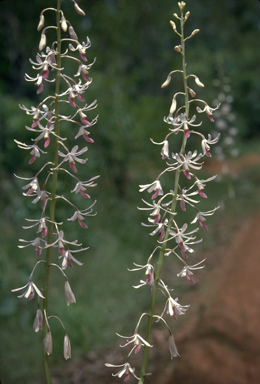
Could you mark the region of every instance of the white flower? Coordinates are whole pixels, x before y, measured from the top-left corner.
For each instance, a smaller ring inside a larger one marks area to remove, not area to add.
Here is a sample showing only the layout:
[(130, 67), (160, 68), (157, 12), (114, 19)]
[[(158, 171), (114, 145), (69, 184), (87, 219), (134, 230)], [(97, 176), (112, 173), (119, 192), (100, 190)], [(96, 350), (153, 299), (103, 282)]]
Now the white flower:
[(154, 191), (154, 194), (152, 195), (152, 199), (154, 199), (159, 195), (163, 195), (163, 190), (161, 184), (159, 180), (155, 180), (153, 183), (144, 185), (139, 185), (140, 189), (139, 188), (139, 192), (142, 192), (147, 189), (148, 192), (150, 193)]
[(207, 157), (211, 157), (210, 149), (210, 145), (216, 144), (218, 142), (220, 135), (220, 134), (217, 135), (215, 139), (211, 139), (211, 136), (212, 135), (208, 134), (208, 139), (204, 138), (201, 143), (202, 148), (203, 152), (203, 154), (209, 156)]
[(115, 374), (112, 374), (112, 376), (117, 376), (120, 378), (125, 374), (126, 376), (124, 380), (125, 381), (129, 380), (130, 376), (130, 372), (137, 380), (139, 380), (141, 379), (137, 377), (134, 372), (135, 372), (135, 368), (132, 368), (129, 363), (125, 362), (127, 363), (125, 363), (121, 365), (114, 365), (109, 363), (105, 363), (105, 366), (110, 367), (123, 367), (120, 371)]
[[(185, 314), (185, 313), (190, 306), (191, 305), (187, 305), (183, 306), (178, 303), (178, 298), (177, 298), (174, 300), (170, 295), (169, 296), (167, 300), (163, 311), (161, 315), (161, 317), (163, 316), (165, 312), (176, 319), (178, 315), (182, 315)], [(168, 293), (169, 294), (169, 291)]]
[(198, 219), (200, 224), (200, 225), (203, 229), (208, 230), (208, 228), (204, 223), (205, 220), (205, 216), (209, 216), (214, 214), (215, 212), (219, 207), (220, 206), (216, 207), (212, 210), (205, 212), (200, 212), (199, 210), (194, 219), (191, 223), (192, 224), (193, 224), (197, 222)]
[(117, 333), (116, 333), (119, 337), (127, 339), (127, 340), (126, 344), (122, 345), (120, 345), (120, 347), (124, 347), (127, 346), (132, 343), (134, 344), (134, 349), (136, 354), (137, 353), (139, 352), (142, 345), (145, 345), (149, 347), (152, 347), (152, 345), (151, 345), (145, 340), (137, 333), (129, 337), (127, 336), (123, 336)]
[(88, 150), (88, 148), (86, 147), (78, 151), (78, 145), (75, 145), (69, 153), (69, 150), (64, 146), (67, 151), (67, 154), (65, 154), (60, 151), (58, 151), (59, 156), (63, 157), (64, 159), (57, 167), (56, 169), (60, 167), (64, 162), (69, 161), (69, 164), (72, 170), (76, 173), (77, 173), (77, 170), (75, 165), (75, 161), (81, 163), (81, 164), (85, 164), (88, 159), (80, 159), (79, 156), (80, 156)]
[(180, 156), (177, 152), (176, 154), (172, 154), (173, 159), (177, 160), (177, 162), (173, 164), (167, 164), (170, 166), (169, 170), (175, 170), (181, 167), (183, 168), (183, 172), (185, 176), (189, 179), (191, 179), (190, 173), (189, 172), (190, 168), (197, 170), (201, 169), (203, 163), (198, 163), (198, 161), (203, 155), (201, 154), (197, 155), (196, 149), (193, 153), (190, 151), (185, 155), (180, 154)]
[(191, 276), (194, 273), (191, 271), (204, 268), (204, 264), (203, 266), (198, 266), (202, 263), (207, 259), (205, 259), (192, 266), (185, 265), (181, 272), (176, 275), (179, 277), (186, 277), (191, 283), (195, 283), (195, 282)]
[(214, 120), (212, 116), (213, 115), (213, 111), (217, 110), (220, 106), (221, 105), (220, 103), (215, 107), (217, 108), (212, 108), (208, 106), (208, 105), (205, 101), (201, 100), (197, 100), (200, 101), (205, 105), (203, 109), (202, 109), (199, 107), (196, 108), (199, 113), (207, 112), (206, 113), (207, 115), (212, 122), (214, 122)]
[(35, 290), (38, 295), (38, 296), (44, 299), (45, 299), (41, 292), (34, 283), (30, 280), (25, 286), (15, 289), (14, 289), (10, 291), (15, 292), (23, 289), (27, 287), (28, 287), (24, 293), (21, 295), (16, 297), (20, 298), (24, 297), (30, 299), (28, 300), (32, 300), (34, 296), (35, 292)]

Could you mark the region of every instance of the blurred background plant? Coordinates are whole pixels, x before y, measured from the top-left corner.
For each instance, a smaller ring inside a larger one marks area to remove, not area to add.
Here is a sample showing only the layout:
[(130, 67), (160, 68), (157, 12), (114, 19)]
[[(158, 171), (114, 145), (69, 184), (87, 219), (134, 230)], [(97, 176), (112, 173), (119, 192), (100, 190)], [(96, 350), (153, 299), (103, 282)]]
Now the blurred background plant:
[[(90, 75), (95, 79), (91, 89), (91, 98), (99, 100), (99, 128), (95, 133), (95, 147), (89, 148), (89, 173), (101, 175), (97, 197), (96, 210), (100, 213), (92, 219), (92, 231), (86, 234), (91, 253), (81, 271), (87, 278), (79, 281), (73, 269), (70, 280), (78, 304), (67, 313), (57, 290), (54, 304), (61, 317), (69, 315), (70, 338), (75, 347), (72, 353), (81, 356), (92, 350), (100, 350), (110, 346), (115, 337), (111, 331), (113, 322), (122, 326), (116, 329), (118, 333), (127, 334), (128, 319), (130, 327), (136, 317), (134, 310), (137, 303), (140, 310), (143, 301), (142, 292), (132, 293), (132, 275), (123, 272), (135, 262), (144, 263), (146, 256), (153, 248), (152, 239), (145, 235), (145, 229), (141, 229), (140, 222), (145, 220), (144, 214), (136, 209), (140, 201), (138, 187), (146, 173), (149, 180), (157, 170), (155, 160), (158, 150), (151, 145), (148, 139), (160, 140), (160, 132), (163, 122), (161, 117), (167, 114), (170, 96), (180, 88), (176, 77), (176, 89), (159, 89), (169, 69), (178, 65), (176, 56), (172, 55), (174, 44), (172, 37), (172, 28), (165, 26), (165, 21), (171, 18), (177, 4), (172, 0), (144, 0), (140, 1), (120, 0), (80, 0), (78, 5), (85, 9), (86, 15), (78, 26), (81, 35), (91, 35), (92, 47), (89, 62), (98, 57)], [(26, 250), (17, 252), (17, 238), (21, 237), (20, 227), (26, 211), (33, 209), (29, 205), (25, 206), (20, 195), (20, 182), (14, 179), (13, 173), (20, 174), (26, 163), (22, 151), (18, 151), (13, 139), (19, 136), (21, 142), (27, 142), (29, 137), (24, 128), (28, 118), (17, 108), (18, 104), (33, 105), (34, 85), (24, 87), (24, 73), (29, 71), (28, 57), (33, 58), (38, 45), (38, 35), (31, 32), (37, 27), (39, 13), (46, 4), (46, 0), (31, 1), (3, 0), (0, 4), (0, 137), (1, 216), (0, 225), (1, 241), (0, 246), (1, 268), (0, 272), (1, 374), (4, 383), (29, 383), (35, 376), (41, 376), (41, 344), (39, 338), (30, 336), (35, 313), (28, 303), (20, 301), (9, 291), (15, 286), (14, 282), (25, 280), (34, 266)], [(232, 112), (236, 117), (236, 147), (239, 152), (236, 162), (245, 155), (259, 153), (260, 133), (260, 83), (259, 72), (260, 52), (256, 47), (260, 31), (259, 15), (260, 2), (253, 0), (211, 0), (210, 4), (204, 0), (199, 0), (188, 4), (193, 17), (189, 24), (190, 32), (200, 25), (200, 39), (194, 40), (189, 52), (189, 70), (198, 75), (206, 86), (204, 94), (206, 100), (213, 100), (216, 96), (216, 88), (210, 86), (213, 78), (219, 78), (216, 57), (222, 54), (225, 77), (230, 78), (233, 99)], [(240, 176), (234, 183), (237, 199), (232, 199), (224, 214), (240, 218), (254, 213), (259, 204), (259, 175), (254, 164), (249, 171), (239, 168)], [(218, 204), (219, 198), (227, 190), (224, 185), (211, 183), (207, 192), (211, 196), (210, 207)], [(53, 351), (53, 360), (59, 365), (62, 361), (62, 347)], [(57, 327), (57, 345), (62, 346), (63, 332)], [(71, 14), (71, 23), (78, 23), (77, 15)], [(64, 12), (68, 12), (66, 2), (64, 2)], [(187, 289), (186, 285), (177, 289)]]

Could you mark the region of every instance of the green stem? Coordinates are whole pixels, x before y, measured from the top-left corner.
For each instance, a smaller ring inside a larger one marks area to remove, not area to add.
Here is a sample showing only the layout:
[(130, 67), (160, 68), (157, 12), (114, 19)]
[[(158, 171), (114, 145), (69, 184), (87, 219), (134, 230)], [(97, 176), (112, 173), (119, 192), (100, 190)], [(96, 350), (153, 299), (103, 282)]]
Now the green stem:
[[(52, 243), (52, 239), (54, 227), (55, 215), (55, 203), (56, 189), (58, 174), (58, 170), (54, 169), (52, 177), (51, 195), (50, 202), (50, 215), (49, 213), (50, 221), (47, 243), (50, 244)], [(49, 279), (50, 267), (51, 251), (51, 247), (48, 247), (46, 253), (46, 261), (45, 266), (44, 279), (43, 294), (45, 298), (43, 301), (43, 309), (46, 313), (46, 317), (48, 318), (48, 313), (49, 303), (48, 299), (49, 291)], [(61, 40), (60, 17), (61, 0), (58, 0), (56, 17), (57, 29), (57, 53), (56, 58), (57, 64), (57, 68), (61, 68)], [(46, 321), (44, 321), (43, 326), (43, 354), (44, 366), (45, 380), (46, 384), (51, 384), (51, 381), (48, 356), (45, 349), (44, 343), (46, 335), (48, 331)], [(59, 137), (59, 98), (57, 95), (55, 98), (55, 132)], [(58, 137), (55, 137), (54, 160), (54, 164), (53, 168), (57, 167), (58, 163), (58, 152), (59, 146)], [(60, 87), (60, 69), (57, 70), (56, 81), (55, 94), (58, 95)]]
[[(157, 265), (156, 269), (155, 278), (152, 295), (150, 309), (149, 313), (146, 327), (145, 340), (148, 341), (150, 337), (150, 333), (154, 314), (154, 311), (159, 282), (164, 258), (165, 251), (167, 247), (167, 243), (169, 236), (169, 231), (172, 225), (173, 221), (173, 214), (176, 209), (177, 199), (177, 195), (181, 170), (177, 168), (175, 176), (174, 190), (174, 194), (170, 211), (171, 213), (168, 225), (166, 231), (163, 244), (161, 248)], [(185, 53), (184, 30), (184, 21), (183, 12), (181, 8), (181, 36), (182, 56), (183, 76), (183, 80), (185, 96), (185, 114), (187, 120), (189, 113), (188, 93), (186, 72)], [(140, 374), (140, 379), (137, 384), (143, 384), (145, 379), (148, 361), (149, 353), (149, 346), (144, 347), (143, 361)], [(181, 149), (179, 153), (184, 155), (187, 139), (184, 134)]]

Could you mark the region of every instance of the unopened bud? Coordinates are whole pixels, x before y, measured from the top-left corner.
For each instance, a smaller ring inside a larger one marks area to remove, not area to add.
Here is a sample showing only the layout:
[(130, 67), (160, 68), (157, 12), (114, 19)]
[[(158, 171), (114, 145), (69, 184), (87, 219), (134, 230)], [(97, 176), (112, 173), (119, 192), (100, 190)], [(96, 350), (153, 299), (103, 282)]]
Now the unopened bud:
[(166, 80), (161, 86), (161, 88), (164, 88), (168, 86), (171, 80), (171, 76), (169, 74)]
[(69, 338), (67, 334), (66, 334), (64, 338), (64, 357), (67, 361), (70, 357), (71, 359), (71, 347)]
[(62, 12), (61, 23), (61, 27), (64, 32), (68, 31), (67, 30), (67, 23), (63, 13)]
[(41, 12), (40, 16), (39, 25), (38, 23), (37, 30), (39, 31), (43, 28), (45, 19), (44, 20), (44, 16)]
[(175, 97), (173, 97), (171, 106), (170, 110), (170, 114), (173, 114), (176, 109), (177, 103)]
[(36, 316), (33, 324), (33, 328), (35, 332), (39, 332), (37, 331), (42, 330), (43, 318), (42, 311), (39, 309), (37, 309)]
[(174, 31), (176, 31), (176, 26), (175, 21), (174, 23), (171, 19), (170, 22), (170, 23)]
[(183, 2), (178, 2), (178, 5), (181, 11), (183, 10), (186, 5), (186, 3), (182, 1)]
[(52, 336), (50, 331), (48, 331), (45, 338), (44, 344), (46, 351), (47, 355), (50, 355), (52, 352)]
[(176, 345), (174, 339), (173, 335), (171, 334), (169, 338), (169, 349), (171, 356), (171, 360), (174, 356), (175, 357), (179, 356)]
[(190, 36), (192, 37), (200, 31), (199, 29), (195, 29), (191, 34)]
[(173, 16), (178, 19), (179, 19), (179, 17), (176, 12), (175, 14), (174, 12)]
[(177, 45), (179, 46), (175, 46), (174, 48), (177, 52), (181, 53), (182, 51), (182, 49), (181, 45)]
[(194, 92), (191, 88), (187, 87), (189, 92), (192, 97), (195, 97), (196, 95), (195, 90)]
[(85, 16), (85, 12), (80, 8), (76, 2), (74, 2), (74, 7), (77, 13), (83, 16)]
[(68, 306), (72, 303), (76, 303), (76, 300), (74, 295), (71, 289), (69, 282), (66, 279), (65, 284), (65, 298)]
[(190, 15), (190, 11), (186, 12), (184, 19), (185, 22), (189, 17)]
[(42, 51), (45, 47), (47, 42), (46, 40), (46, 36), (44, 32), (43, 34), (42, 32), (40, 41), (39, 46), (39, 51)]
[(69, 26), (69, 34), (71, 38), (78, 41), (78, 39), (77, 35), (74, 30), (72, 26)]
[(200, 87), (203, 88), (204, 86), (204, 84), (200, 81), (198, 77), (196, 75), (195, 79), (195, 83)]

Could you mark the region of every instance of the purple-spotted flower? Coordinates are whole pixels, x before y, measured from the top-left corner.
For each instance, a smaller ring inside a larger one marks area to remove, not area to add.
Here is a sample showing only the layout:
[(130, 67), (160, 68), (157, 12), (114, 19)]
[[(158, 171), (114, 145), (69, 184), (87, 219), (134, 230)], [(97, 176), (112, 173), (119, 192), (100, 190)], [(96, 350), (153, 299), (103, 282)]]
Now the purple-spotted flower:
[(209, 157), (211, 157), (212, 156), (210, 152), (210, 145), (216, 144), (218, 142), (220, 135), (219, 133), (216, 137), (217, 138), (211, 139), (211, 134), (208, 134), (208, 139), (207, 139), (203, 136), (205, 138), (203, 138), (201, 143), (203, 154)]
[(214, 214), (215, 212), (219, 207), (215, 207), (214, 209), (209, 211), (205, 212), (198, 211), (194, 219), (191, 223), (192, 224), (196, 223), (198, 219), (200, 225), (203, 229), (208, 230), (208, 228), (204, 223), (206, 220), (205, 216), (210, 216)]
[(163, 195), (163, 190), (161, 184), (159, 180), (155, 180), (153, 183), (144, 185), (139, 185), (140, 189), (139, 188), (139, 192), (142, 192), (147, 189), (147, 190), (149, 193), (154, 192), (152, 196), (152, 200), (153, 200), (159, 195)]
[(21, 290), (25, 288), (27, 288), (23, 294), (16, 297), (20, 298), (24, 297), (28, 299), (28, 300), (32, 300), (34, 298), (35, 292), (36, 290), (37, 295), (42, 298), (44, 299), (45, 298), (42, 294), (41, 292), (37, 287), (33, 281), (29, 280), (29, 282), (24, 286), (19, 288), (13, 289), (10, 291), (15, 292)]
[(112, 374), (112, 376), (117, 376), (120, 378), (124, 375), (126, 375), (124, 379), (124, 382), (128, 381), (130, 378), (130, 374), (132, 374), (137, 380), (141, 380), (135, 374), (135, 368), (132, 368), (130, 364), (127, 361), (126, 363), (119, 365), (114, 365), (109, 363), (105, 363), (105, 366), (115, 368), (113, 367), (117, 368), (122, 367), (122, 369), (115, 374)]
[(120, 345), (120, 347), (124, 347), (129, 345), (129, 344), (133, 343), (134, 347), (133, 346), (135, 354), (137, 354), (140, 350), (142, 345), (145, 345), (149, 347), (152, 347), (152, 345), (150, 344), (137, 333), (134, 333), (134, 335), (127, 337), (129, 336), (123, 336), (117, 333), (116, 334), (117, 336), (127, 339), (127, 341), (124, 345)]
[(88, 150), (88, 148), (86, 147), (78, 151), (78, 145), (74, 146), (70, 152), (64, 145), (63, 145), (66, 150), (67, 150), (67, 154), (65, 154), (60, 151), (58, 151), (59, 156), (64, 158), (57, 168), (59, 168), (61, 165), (62, 164), (67, 161), (69, 162), (69, 165), (74, 172), (77, 173), (77, 168), (76, 170), (75, 162), (80, 162), (78, 163), (85, 164), (87, 160), (88, 159), (82, 159), (78, 157), (80, 156)]
[(196, 106), (197, 112), (201, 113), (206, 112), (207, 115), (211, 122), (214, 122), (214, 120), (212, 116), (213, 115), (213, 111), (217, 110), (220, 106), (220, 102), (216, 107), (216, 108), (209, 107), (209, 106), (205, 101), (201, 100), (196, 100), (202, 102), (204, 104), (204, 108), (202, 110), (200, 107)]
[(204, 262), (207, 259), (205, 259), (196, 264), (191, 266), (185, 265), (181, 271), (181, 272), (176, 275), (179, 277), (186, 277), (188, 281), (189, 281), (194, 284), (195, 282), (193, 278), (192, 277), (193, 273), (192, 271), (204, 268), (204, 264), (203, 266), (199, 265)]

